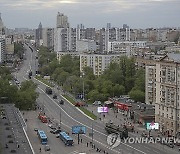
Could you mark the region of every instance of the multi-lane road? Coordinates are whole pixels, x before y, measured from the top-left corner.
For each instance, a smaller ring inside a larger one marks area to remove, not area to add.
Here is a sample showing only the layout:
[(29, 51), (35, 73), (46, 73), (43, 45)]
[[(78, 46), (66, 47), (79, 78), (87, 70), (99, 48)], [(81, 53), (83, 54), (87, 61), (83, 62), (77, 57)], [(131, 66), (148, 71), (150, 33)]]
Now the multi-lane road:
[[(91, 141), (91, 137), (89, 137), (89, 133), (93, 132), (92, 131), (92, 124), (93, 126), (93, 130), (94, 134), (93, 138), (93, 142), (96, 146), (113, 154), (117, 153), (122, 154), (170, 154), (170, 153), (174, 154), (178, 153), (177, 150), (172, 149), (166, 146), (159, 144), (128, 144), (122, 143), (117, 147), (113, 149), (110, 149), (108, 144), (107, 143), (107, 134), (104, 129), (104, 124), (98, 121), (94, 121), (90, 119), (83, 114), (75, 107), (66, 100), (65, 101), (64, 105), (59, 105), (58, 100), (55, 100), (50, 96), (45, 93), (45, 89), (46, 87), (45, 85), (34, 78), (32, 80), (36, 83), (38, 83), (38, 87), (37, 90), (39, 93), (39, 97), (37, 101), (42, 107), (43, 105), (44, 110), (49, 117), (54, 119), (54, 121), (59, 122), (60, 120), (60, 113), (61, 111), (61, 116), (62, 126), (65, 130), (71, 133), (71, 127), (75, 125), (81, 125), (86, 126), (87, 130), (87, 134), (81, 136), (84, 142), (89, 142)], [(37, 69), (36, 51), (34, 49), (33, 53), (25, 44), (25, 48), (27, 49), (26, 54), (27, 60), (25, 60), (23, 66), (19, 72), (17, 73), (17, 77), (20, 81), (20, 82), (28, 78), (28, 70), (32, 70), (34, 76)], [(56, 153), (60, 147), (59, 148), (60, 145), (52, 142), (53, 148), (55, 152)], [(59, 91), (55, 88), (52, 90), (57, 93), (59, 99), (63, 99)], [(73, 150), (77, 150), (79, 149), (79, 145), (74, 145), (75, 149), (71, 149)], [(66, 149), (63, 153), (63, 154), (70, 153), (70, 151)], [(128, 133), (132, 136), (137, 136), (137, 134), (132, 133)], [(63, 149), (65, 148), (61, 144), (61, 149), (62, 147)], [(74, 137), (76, 141), (77, 139), (74, 135), (73, 137)], [(84, 146), (86, 145), (85, 143)]]

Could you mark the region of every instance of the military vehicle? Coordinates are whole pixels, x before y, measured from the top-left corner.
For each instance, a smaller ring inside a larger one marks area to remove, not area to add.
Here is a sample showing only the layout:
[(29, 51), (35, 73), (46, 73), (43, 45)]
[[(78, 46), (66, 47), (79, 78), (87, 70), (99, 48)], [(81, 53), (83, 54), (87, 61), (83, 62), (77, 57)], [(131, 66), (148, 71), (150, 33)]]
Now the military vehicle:
[(106, 132), (110, 134), (113, 133), (119, 134), (121, 139), (129, 137), (128, 136), (128, 131), (126, 127), (125, 126), (123, 127), (118, 126), (112, 123), (113, 122), (109, 122), (105, 124), (105, 130), (108, 131)]

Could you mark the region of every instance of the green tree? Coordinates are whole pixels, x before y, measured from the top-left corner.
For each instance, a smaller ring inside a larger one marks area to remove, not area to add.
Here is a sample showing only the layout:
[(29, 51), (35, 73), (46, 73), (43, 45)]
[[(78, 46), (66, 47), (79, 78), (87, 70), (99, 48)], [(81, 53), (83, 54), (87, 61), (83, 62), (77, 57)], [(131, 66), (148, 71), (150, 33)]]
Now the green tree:
[(131, 90), (129, 93), (130, 96), (133, 100), (143, 102), (145, 101), (145, 93), (142, 91), (135, 89), (136, 90)]

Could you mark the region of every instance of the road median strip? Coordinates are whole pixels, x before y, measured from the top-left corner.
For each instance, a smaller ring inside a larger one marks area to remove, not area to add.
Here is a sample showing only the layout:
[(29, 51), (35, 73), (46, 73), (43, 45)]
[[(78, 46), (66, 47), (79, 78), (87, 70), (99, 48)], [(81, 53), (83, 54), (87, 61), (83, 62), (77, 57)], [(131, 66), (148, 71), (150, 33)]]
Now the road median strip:
[[(78, 107), (77, 109), (83, 114), (92, 120), (96, 120), (97, 118), (98, 117), (91, 112), (83, 107)], [(75, 106), (76, 102), (75, 100), (67, 95), (62, 95), (62, 97), (63, 97), (70, 103)], [(52, 85), (45, 80), (41, 78), (43, 77), (37, 77), (36, 75), (35, 79), (43, 83), (47, 86), (53, 87), (52, 86)]]

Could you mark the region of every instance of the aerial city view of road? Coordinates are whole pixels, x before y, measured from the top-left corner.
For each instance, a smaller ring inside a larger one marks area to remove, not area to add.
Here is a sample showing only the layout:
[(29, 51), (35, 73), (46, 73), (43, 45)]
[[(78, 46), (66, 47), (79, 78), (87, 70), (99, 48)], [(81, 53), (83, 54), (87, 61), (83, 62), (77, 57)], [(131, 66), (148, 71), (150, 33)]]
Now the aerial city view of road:
[(180, 148), (180, 54), (180, 26), (179, 20), (180, 0), (143, 0), (131, 1), (119, 0), (115, 1), (105, 0), (94, 1), (78, 0), (50, 0), (37, 0), (17, 1), (4, 0), (0, 2), (0, 154), (9, 154), (13, 153), (22, 154), (180, 154)]

